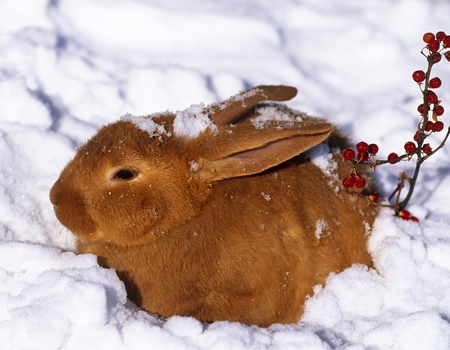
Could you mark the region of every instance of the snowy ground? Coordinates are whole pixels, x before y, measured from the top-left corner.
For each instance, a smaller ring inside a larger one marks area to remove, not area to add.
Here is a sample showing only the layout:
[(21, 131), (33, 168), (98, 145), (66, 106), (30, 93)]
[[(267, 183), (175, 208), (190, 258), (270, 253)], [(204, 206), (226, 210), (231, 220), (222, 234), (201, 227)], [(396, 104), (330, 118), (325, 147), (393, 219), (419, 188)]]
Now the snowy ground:
[[(57, 222), (47, 196), (62, 167), (74, 156), (75, 148), (102, 125), (115, 120), (127, 112), (138, 115), (185, 108), (195, 103), (219, 101), (243, 89), (257, 84), (286, 84), (298, 87), (299, 95), (288, 105), (328, 119), (348, 132), (354, 141), (378, 142), (383, 157), (392, 151), (402, 152), (403, 144), (413, 137), (417, 121), (416, 107), (420, 102), (419, 90), (410, 78), (413, 70), (426, 68), (420, 53), (422, 34), (427, 31), (449, 30), (450, 3), (446, 0), (368, 0), (364, 1), (272, 0), (0, 0), (0, 341), (2, 349), (295, 349), (450, 349), (450, 164), (450, 144), (426, 163), (410, 208), (421, 224), (394, 219), (387, 210), (380, 215), (369, 243), (377, 271), (353, 267), (331, 278), (307, 303), (306, 312), (299, 325), (274, 325), (266, 330), (222, 321), (207, 326), (191, 318), (172, 317), (167, 322), (132, 307), (115, 272), (98, 267), (94, 256), (78, 256), (66, 250), (73, 245), (69, 235)], [(395, 186), (397, 172), (411, 169), (411, 163), (377, 169), (377, 179), (387, 193)], [(434, 70), (444, 81), (438, 95), (450, 109), (450, 64), (444, 60)]]

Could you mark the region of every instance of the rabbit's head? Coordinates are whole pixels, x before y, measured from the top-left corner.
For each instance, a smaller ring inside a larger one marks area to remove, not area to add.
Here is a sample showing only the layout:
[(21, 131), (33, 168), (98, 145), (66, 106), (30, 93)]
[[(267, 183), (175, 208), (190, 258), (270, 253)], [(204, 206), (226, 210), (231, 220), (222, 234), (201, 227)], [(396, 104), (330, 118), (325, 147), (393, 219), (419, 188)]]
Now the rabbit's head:
[[(283, 120), (255, 122), (258, 115), (253, 108), (257, 103), (267, 100), (288, 100), (297, 94), (294, 88), (279, 86), (261, 86), (246, 91), (219, 104), (192, 107), (185, 112), (158, 114), (138, 118), (126, 116), (119, 121), (105, 126), (93, 137), (78, 149), (76, 156), (65, 168), (51, 190), (50, 197), (59, 220), (83, 242), (107, 242), (119, 246), (130, 246), (157, 239), (173, 228), (179, 226), (200, 214), (216, 181), (260, 173), (289, 159), (325, 140), (331, 134), (331, 124), (315, 120), (302, 121), (300, 117)], [(197, 127), (193, 129), (185, 119), (190, 118)]]

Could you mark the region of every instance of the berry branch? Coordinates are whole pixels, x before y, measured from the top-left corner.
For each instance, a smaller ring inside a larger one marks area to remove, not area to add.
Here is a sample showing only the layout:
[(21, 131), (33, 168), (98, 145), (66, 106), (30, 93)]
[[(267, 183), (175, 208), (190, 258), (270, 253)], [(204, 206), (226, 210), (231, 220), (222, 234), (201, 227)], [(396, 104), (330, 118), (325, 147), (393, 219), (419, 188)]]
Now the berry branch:
[[(429, 143), (424, 143), (431, 134), (441, 132), (444, 128), (444, 123), (438, 119), (444, 114), (444, 108), (434, 90), (440, 88), (442, 84), (440, 77), (431, 77), (431, 72), (434, 65), (440, 61), (443, 55), (450, 63), (450, 36), (441, 31), (435, 34), (429, 32), (424, 34), (423, 41), (427, 44), (420, 52), (427, 60), (427, 67), (426, 72), (419, 70), (414, 71), (412, 75), (413, 80), (418, 84), (422, 94), (423, 102), (416, 108), (421, 115), (413, 141), (407, 141), (404, 145), (405, 153), (400, 155), (394, 152), (390, 153), (385, 161), (374, 159), (379, 150), (378, 144), (369, 144), (363, 141), (356, 144), (356, 153), (352, 148), (345, 149), (342, 153), (344, 159), (352, 162), (353, 166), (351, 172), (343, 181), (343, 185), (347, 188), (353, 187), (362, 188), (366, 187), (366, 181), (356, 169), (361, 165), (369, 166), (374, 172), (378, 166), (386, 164), (395, 164), (402, 160), (409, 161), (416, 155), (415, 169), (411, 178), (404, 172), (399, 173), (399, 182), (396, 188), (388, 198), (389, 203), (395, 198), (394, 204), (388, 204), (395, 211), (395, 215), (407, 220), (419, 221), (416, 217), (412, 216), (405, 208), (411, 199), (422, 163), (443, 147), (449, 137), (450, 131), (449, 127), (441, 143), (433, 150)], [(377, 203), (379, 197), (373, 193), (368, 196), (371, 203)], [(408, 191), (404, 199), (400, 200), (401, 193), (407, 182)]]

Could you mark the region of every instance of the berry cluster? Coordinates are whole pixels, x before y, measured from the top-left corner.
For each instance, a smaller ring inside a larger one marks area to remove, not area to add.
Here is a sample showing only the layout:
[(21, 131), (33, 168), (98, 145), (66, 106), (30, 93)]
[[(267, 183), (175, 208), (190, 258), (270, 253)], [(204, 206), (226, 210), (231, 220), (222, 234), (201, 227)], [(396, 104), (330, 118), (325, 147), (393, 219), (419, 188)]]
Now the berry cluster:
[(349, 188), (355, 186), (358, 188), (364, 188), (366, 184), (366, 180), (357, 172), (355, 165), (360, 163), (369, 161), (371, 157), (373, 159), (378, 152), (379, 148), (375, 143), (369, 144), (363, 141), (356, 145), (357, 154), (352, 148), (345, 149), (343, 152), (343, 158), (348, 161), (352, 161), (354, 165), (350, 174), (350, 175), (344, 178), (343, 183), (344, 187)]
[[(402, 160), (409, 160), (415, 155), (417, 159), (414, 175), (410, 177), (404, 173), (400, 173), (398, 186), (390, 196), (389, 201), (396, 195), (395, 204), (389, 206), (394, 208), (396, 215), (406, 220), (418, 221), (417, 217), (411, 216), (410, 212), (404, 209), (411, 197), (421, 164), (428, 158), (439, 150), (445, 143), (450, 133), (450, 127), (439, 146), (433, 150), (429, 143), (425, 143), (426, 138), (433, 133), (438, 133), (444, 130), (444, 123), (439, 119), (445, 111), (435, 91), (442, 86), (442, 80), (438, 77), (431, 77), (431, 70), (434, 64), (440, 62), (443, 55), (450, 63), (450, 36), (441, 31), (435, 33), (424, 33), (423, 40), (426, 45), (421, 52), (426, 58), (428, 63), (427, 71), (417, 70), (413, 72), (412, 79), (418, 84), (422, 94), (423, 102), (418, 106), (417, 110), (421, 116), (416, 133), (413, 137), (413, 141), (407, 141), (404, 145), (404, 153), (400, 155), (394, 152), (390, 153), (386, 160), (376, 160), (375, 157), (380, 148), (375, 144), (369, 144), (363, 141), (359, 142), (356, 146), (356, 152), (351, 148), (345, 149), (342, 153), (344, 159), (353, 163), (352, 171), (343, 181), (344, 187), (349, 188), (355, 186), (363, 189), (366, 185), (366, 181), (356, 169), (359, 164), (368, 165), (373, 171), (378, 166), (384, 164), (395, 164)], [(406, 181), (409, 185), (409, 190), (404, 199), (400, 202), (400, 194)], [(373, 193), (368, 196), (370, 203), (378, 203), (378, 196)]]

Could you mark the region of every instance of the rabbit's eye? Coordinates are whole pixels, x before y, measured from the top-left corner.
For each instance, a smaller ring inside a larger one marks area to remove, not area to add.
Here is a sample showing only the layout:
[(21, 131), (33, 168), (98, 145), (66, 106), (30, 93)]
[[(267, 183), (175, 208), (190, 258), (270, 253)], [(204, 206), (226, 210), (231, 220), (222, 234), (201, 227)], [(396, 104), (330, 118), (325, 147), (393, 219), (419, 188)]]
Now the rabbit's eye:
[(122, 169), (118, 171), (117, 171), (113, 177), (113, 179), (120, 180), (130, 180), (136, 177), (137, 175), (137, 173), (133, 171), (126, 169)]

